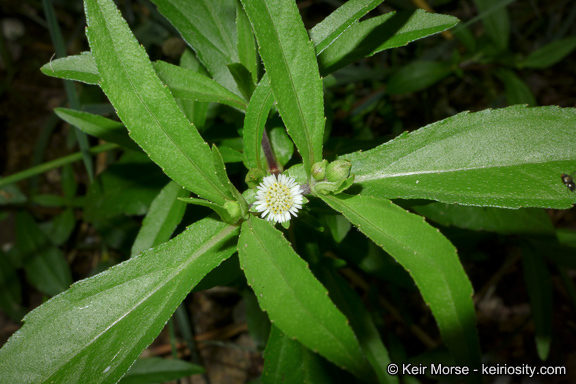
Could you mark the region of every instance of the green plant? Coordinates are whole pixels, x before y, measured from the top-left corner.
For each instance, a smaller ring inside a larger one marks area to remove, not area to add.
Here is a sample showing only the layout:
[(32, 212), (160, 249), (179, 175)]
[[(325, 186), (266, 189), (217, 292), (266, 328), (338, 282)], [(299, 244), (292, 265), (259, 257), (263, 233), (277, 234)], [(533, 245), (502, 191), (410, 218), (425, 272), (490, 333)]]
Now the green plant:
[[(0, 376), (6, 382), (117, 382), (156, 336), (191, 290), (229, 282), (221, 270), (236, 251), (247, 282), (273, 325), (268, 342), (264, 381), (278, 382), (283, 375), (304, 375), (311, 380), (326, 380), (318, 354), (363, 380), (394, 384), (398, 379), (385, 371), (390, 358), (370, 315), (356, 294), (336, 272), (343, 262), (320, 257), (319, 247), (309, 229), (328, 230), (337, 242), (350, 230), (350, 222), (408, 271), (433, 314), (454, 364), (476, 368), (481, 361), (471, 286), (452, 243), (421, 216), (405, 211), (412, 199), (427, 199), (449, 204), (516, 209), (530, 207), (570, 209), (575, 197), (560, 180), (560, 175), (575, 168), (576, 110), (553, 107), (528, 108), (523, 106), (456, 115), (390, 141), (368, 151), (355, 151), (328, 162), (322, 157), (326, 123), (323, 78), (353, 61), (449, 29), (459, 22), (453, 17), (422, 12), (393, 13), (358, 21), (381, 1), (351, 0), (307, 32), (294, 2), (282, 0), (203, 1), (155, 0), (160, 12), (178, 29), (208, 72), (203, 72), (191, 50), (184, 52), (179, 66), (160, 61), (151, 63), (111, 0), (85, 0), (90, 52), (50, 62), (41, 69), (48, 75), (100, 86), (116, 110), (122, 124), (92, 114), (64, 108), (56, 110), (60, 117), (85, 132), (115, 144), (125, 149), (125, 155), (94, 183), (86, 198), (86, 219), (102, 226), (114, 213), (143, 214), (151, 204), (131, 251), (136, 256), (91, 278), (78, 282), (25, 317), (25, 325), (0, 351)], [(297, 220), (284, 222), (284, 231), (259, 218), (250, 207), (256, 200), (255, 188), (270, 171), (287, 175), (301, 185), (307, 198)], [(193, 122), (204, 121), (201, 102), (216, 102), (230, 106), (233, 118), (243, 117), (242, 141), (223, 140), (209, 148)], [(18, 222), (22, 242), (30, 245), (28, 255), (41, 250), (54, 260), (45, 268), (56, 268), (48, 295), (60, 293), (71, 281), (54, 246), (34, 243), (26, 238), (37, 225), (23, 212)], [(185, 202), (208, 207), (217, 213), (197, 221), (169, 241), (184, 214)], [(243, 162), (249, 171), (245, 181), (253, 187), (243, 191), (229, 179), (225, 165)], [(137, 200), (129, 193), (105, 196), (109, 185), (133, 184)], [(65, 200), (56, 203), (73, 206), (75, 190), (71, 185)], [(292, 371), (293, 361), (305, 361), (310, 371)], [(289, 163), (295, 145), (303, 164)], [(537, 270), (543, 261), (536, 256), (526, 270)], [(264, 64), (265, 74), (259, 76), (258, 52)], [(540, 334), (545, 344), (550, 330), (544, 325)], [(265, 127), (269, 120), (278, 125), (268, 132)], [(163, 169), (162, 175), (147, 157)], [(7, 177), (0, 185), (15, 182)]]

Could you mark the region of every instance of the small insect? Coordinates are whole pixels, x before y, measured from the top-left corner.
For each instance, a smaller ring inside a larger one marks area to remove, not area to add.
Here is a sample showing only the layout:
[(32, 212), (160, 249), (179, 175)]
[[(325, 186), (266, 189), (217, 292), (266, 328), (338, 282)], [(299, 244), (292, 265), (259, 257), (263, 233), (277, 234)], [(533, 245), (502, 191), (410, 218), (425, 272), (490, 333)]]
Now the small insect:
[(573, 177), (576, 173), (576, 172), (569, 175), (567, 174), (563, 174), (562, 173), (561, 178), (563, 182), (570, 191), (575, 191), (576, 189), (576, 184), (574, 181)]

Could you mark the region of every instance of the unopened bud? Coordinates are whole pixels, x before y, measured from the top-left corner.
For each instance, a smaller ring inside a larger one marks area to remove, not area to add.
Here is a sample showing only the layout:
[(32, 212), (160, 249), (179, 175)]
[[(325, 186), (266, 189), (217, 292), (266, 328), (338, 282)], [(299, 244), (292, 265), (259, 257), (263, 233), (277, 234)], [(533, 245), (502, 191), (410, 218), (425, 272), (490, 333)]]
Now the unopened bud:
[(242, 214), (240, 205), (235, 201), (227, 201), (224, 205), (224, 207), (227, 212), (230, 216), (230, 221), (233, 225), (235, 223), (241, 218)]
[(327, 166), (326, 171), (326, 179), (331, 182), (339, 182), (349, 177), (351, 168), (351, 161), (344, 159), (339, 159), (332, 162)]
[(328, 163), (326, 159), (322, 160), (324, 161), (318, 162), (312, 165), (311, 172), (312, 176), (315, 180), (320, 181), (324, 179), (326, 174), (326, 170)]

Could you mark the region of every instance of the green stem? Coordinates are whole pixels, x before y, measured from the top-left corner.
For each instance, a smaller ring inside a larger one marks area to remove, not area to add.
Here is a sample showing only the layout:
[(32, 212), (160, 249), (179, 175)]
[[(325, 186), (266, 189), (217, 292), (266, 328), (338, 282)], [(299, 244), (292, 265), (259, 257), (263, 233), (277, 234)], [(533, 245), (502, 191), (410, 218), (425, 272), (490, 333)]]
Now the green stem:
[[(0, 179), (0, 188), (7, 185), (12, 184), (17, 182), (48, 171), (52, 169), (61, 167), (63, 166), (83, 159), (83, 152), (77, 152), (72, 154), (50, 161), (9, 176), (5, 178)], [(88, 150), (88, 154), (94, 155), (103, 152), (109, 151), (120, 147), (119, 145), (112, 143), (107, 143), (93, 147)]]

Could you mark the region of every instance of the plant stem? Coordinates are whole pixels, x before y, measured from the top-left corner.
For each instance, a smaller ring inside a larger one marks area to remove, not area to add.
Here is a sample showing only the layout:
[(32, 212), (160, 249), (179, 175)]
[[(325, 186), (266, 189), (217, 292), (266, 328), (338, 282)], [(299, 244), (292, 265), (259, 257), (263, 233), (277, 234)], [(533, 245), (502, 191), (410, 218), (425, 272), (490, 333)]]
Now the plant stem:
[[(12, 184), (17, 182), (62, 166), (68, 164), (84, 159), (82, 152), (77, 152), (51, 161), (50, 161), (9, 176), (5, 178), (0, 179), (0, 188), (7, 185)], [(117, 144), (109, 143), (104, 144), (93, 147), (88, 150), (88, 154), (94, 155), (103, 152), (109, 151), (121, 147)]]
[(281, 173), (281, 170), (277, 162), (272, 149), (269, 138), (265, 128), (263, 132), (262, 142), (262, 146), (268, 165), (270, 173), (277, 174)]

